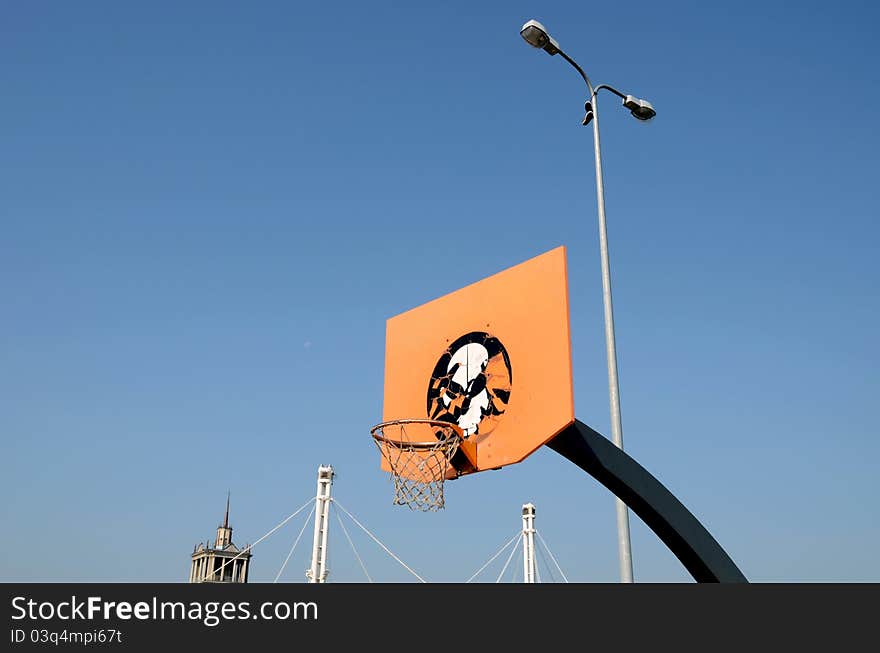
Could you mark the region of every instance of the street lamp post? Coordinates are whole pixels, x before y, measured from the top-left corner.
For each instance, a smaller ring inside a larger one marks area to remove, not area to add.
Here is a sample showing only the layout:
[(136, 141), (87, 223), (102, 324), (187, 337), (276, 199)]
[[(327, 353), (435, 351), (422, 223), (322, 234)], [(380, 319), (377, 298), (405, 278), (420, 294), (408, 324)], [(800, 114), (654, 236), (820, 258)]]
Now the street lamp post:
[[(583, 125), (593, 124), (594, 145), (603, 294), (612, 440), (615, 445), (622, 450), (623, 444), (617, 361), (611, 287), (611, 281), (606, 224), (604, 191), (598, 119), (597, 93), (604, 89), (623, 99), (623, 106), (629, 109), (634, 117), (644, 121), (652, 118), (657, 114), (649, 102), (624, 94), (605, 84), (594, 87), (582, 68), (564, 52), (541, 24), (530, 19), (519, 32), (529, 45), (544, 50), (551, 55), (559, 54), (576, 69), (586, 83), (590, 98), (586, 101)], [(633, 583), (633, 571), (628, 513), (627, 506), (616, 497), (616, 511), (618, 535), (618, 547), (621, 583)]]

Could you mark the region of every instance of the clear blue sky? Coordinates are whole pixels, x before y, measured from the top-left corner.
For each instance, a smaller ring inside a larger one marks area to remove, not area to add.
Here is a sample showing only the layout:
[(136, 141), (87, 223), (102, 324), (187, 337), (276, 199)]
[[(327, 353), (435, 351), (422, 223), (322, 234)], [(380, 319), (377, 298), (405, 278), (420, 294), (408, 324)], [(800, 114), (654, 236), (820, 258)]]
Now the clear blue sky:
[[(617, 569), (613, 498), (595, 482), (549, 449), (505, 470), (461, 479), (447, 486), (447, 511), (429, 516), (394, 507), (367, 431), (381, 416), (385, 319), (561, 244), (568, 246), (577, 415), (607, 435), (609, 425), (591, 131), (582, 127), (583, 84), (565, 62), (525, 46), (517, 31), (532, 16), (542, 21), (594, 79), (650, 99), (659, 112), (651, 125), (638, 125), (611, 95), (602, 98), (602, 133), (626, 448), (692, 509), (753, 581), (880, 580), (880, 482), (878, 478), (878, 158), (877, 9), (873, 3), (502, 2), (422, 3), (7, 3), (0, 20), (0, 491), (0, 580), (183, 581), (194, 543), (212, 538), (230, 488), (235, 541), (254, 541), (313, 494), (317, 465), (335, 465), (334, 495), (429, 581), (463, 581), (517, 530), (522, 502), (537, 504), (539, 528), (572, 581), (615, 581)], [(687, 572), (634, 515), (633, 554), (637, 581), (687, 581)], [(298, 519), (255, 549), (252, 580), (272, 580), (301, 524)], [(382, 581), (409, 577), (363, 536), (352, 533), (370, 572)], [(331, 546), (331, 580), (361, 581), (360, 569), (337, 528)], [(301, 544), (283, 579), (303, 581), (307, 547)]]

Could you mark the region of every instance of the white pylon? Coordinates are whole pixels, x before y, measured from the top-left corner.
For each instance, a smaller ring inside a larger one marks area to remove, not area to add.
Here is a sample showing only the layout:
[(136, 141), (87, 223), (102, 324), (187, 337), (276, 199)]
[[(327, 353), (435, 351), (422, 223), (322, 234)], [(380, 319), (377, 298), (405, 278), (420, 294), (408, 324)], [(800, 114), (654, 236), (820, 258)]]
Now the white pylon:
[(326, 566), (327, 556), (327, 546), (329, 523), (329, 513), (332, 481), (334, 475), (332, 466), (322, 466), (318, 470), (313, 546), (311, 564), (305, 575), (309, 583), (324, 583), (328, 573)]
[(535, 583), (535, 542), (534, 538), (535, 530), (535, 506), (531, 503), (527, 503), (522, 506), (522, 514), (523, 528), (522, 532), (523, 552), (523, 570), (524, 583)]

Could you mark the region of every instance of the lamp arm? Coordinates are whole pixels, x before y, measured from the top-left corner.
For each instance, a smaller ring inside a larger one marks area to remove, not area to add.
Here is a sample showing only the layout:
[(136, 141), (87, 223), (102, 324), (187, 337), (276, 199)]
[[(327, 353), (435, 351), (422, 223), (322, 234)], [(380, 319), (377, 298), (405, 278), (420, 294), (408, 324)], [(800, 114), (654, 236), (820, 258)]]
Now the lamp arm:
[(570, 57), (562, 50), (559, 48), (558, 52), (581, 76), (589, 89), (591, 102), (600, 90), (607, 90), (622, 99), (626, 99), (626, 95), (608, 84), (601, 84), (595, 87), (593, 87), (592, 83), (582, 68)]
[(599, 91), (603, 89), (607, 90), (616, 95), (622, 99), (626, 100), (626, 95), (614, 88), (609, 85), (605, 84), (599, 84), (593, 91), (594, 97)]
[(578, 72), (585, 82), (590, 92), (591, 100), (595, 93), (591, 81), (581, 67), (570, 57), (563, 51), (559, 48), (558, 53)]

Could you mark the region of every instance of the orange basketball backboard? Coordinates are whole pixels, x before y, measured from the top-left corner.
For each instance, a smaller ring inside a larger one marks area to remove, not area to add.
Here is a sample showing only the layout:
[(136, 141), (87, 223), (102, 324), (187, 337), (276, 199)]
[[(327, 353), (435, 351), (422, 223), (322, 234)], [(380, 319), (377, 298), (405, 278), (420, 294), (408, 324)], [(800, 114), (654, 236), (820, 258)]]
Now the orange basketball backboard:
[(461, 427), (465, 440), (461, 447), (467, 458), (461, 458), (452, 476), (496, 468), (521, 461), (574, 421), (566, 258), (565, 247), (560, 247), (387, 320), (383, 420), (422, 418), (452, 422)]

